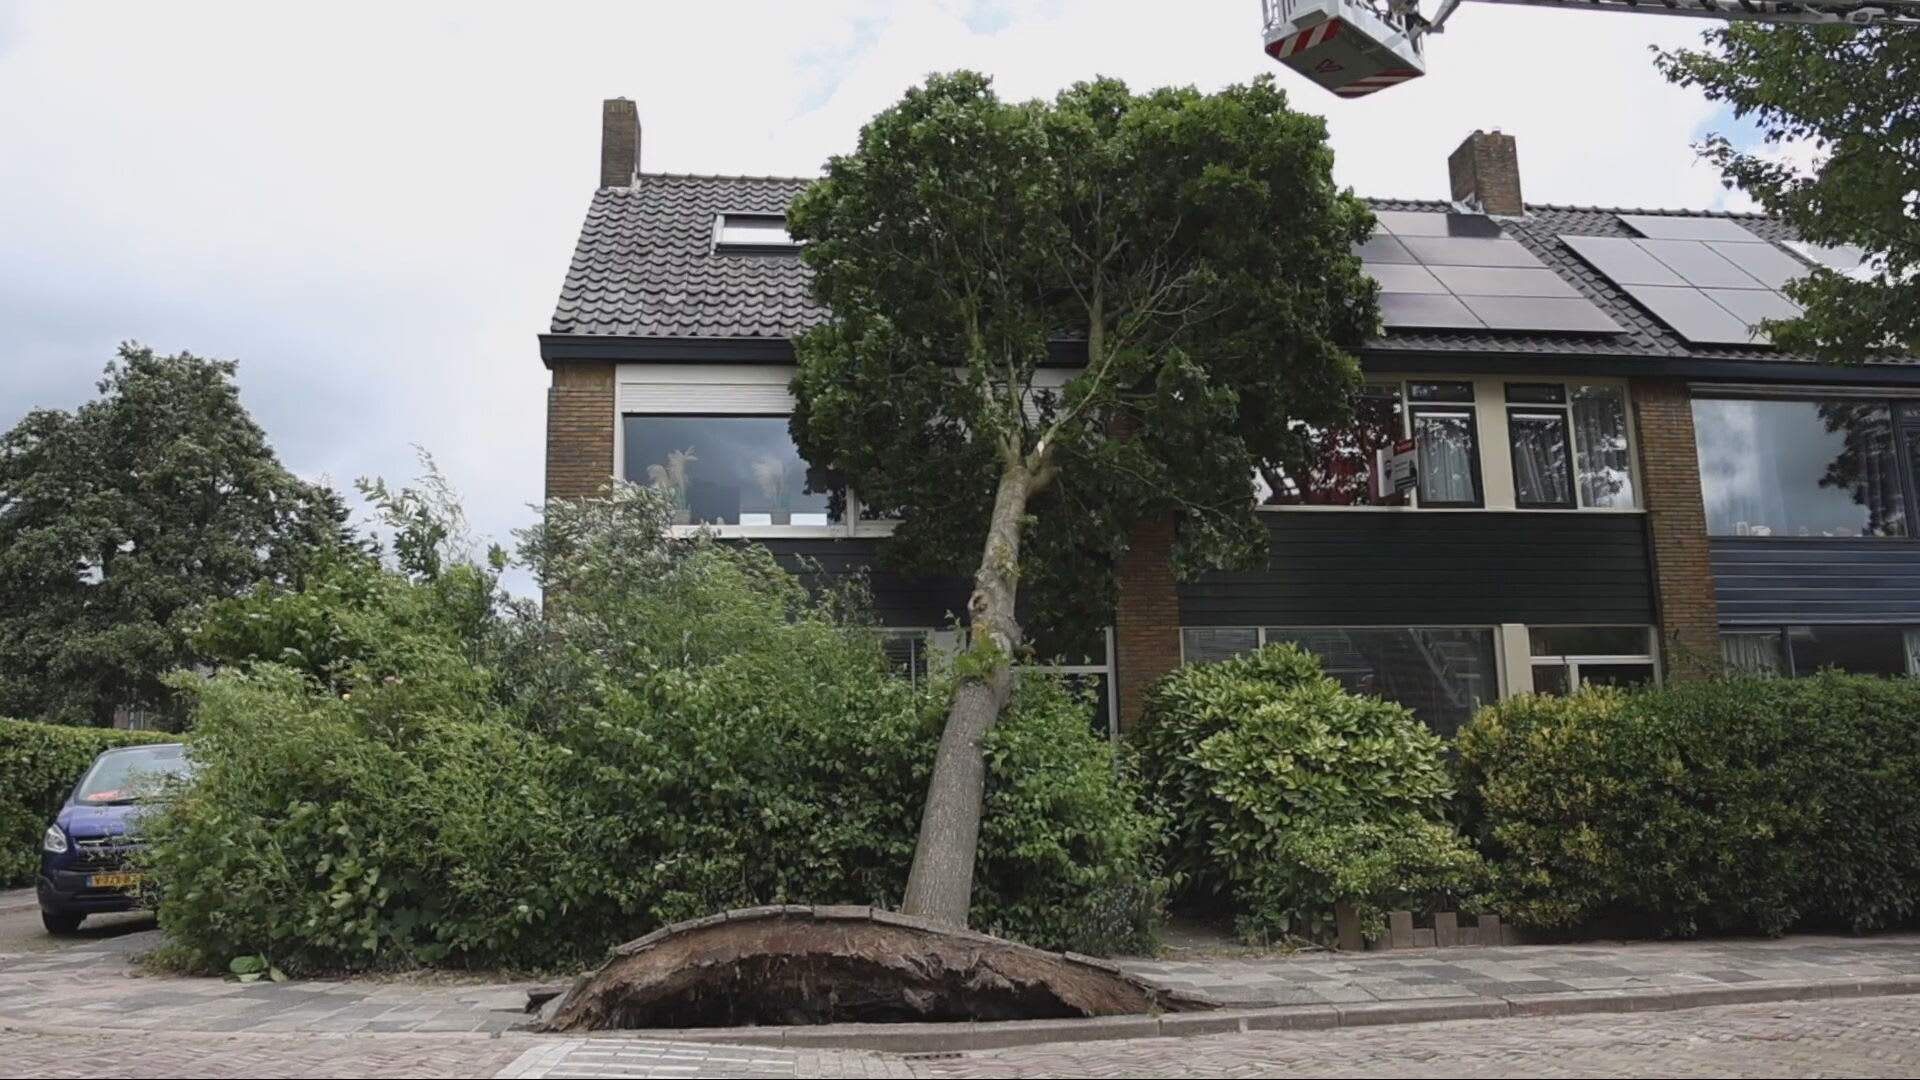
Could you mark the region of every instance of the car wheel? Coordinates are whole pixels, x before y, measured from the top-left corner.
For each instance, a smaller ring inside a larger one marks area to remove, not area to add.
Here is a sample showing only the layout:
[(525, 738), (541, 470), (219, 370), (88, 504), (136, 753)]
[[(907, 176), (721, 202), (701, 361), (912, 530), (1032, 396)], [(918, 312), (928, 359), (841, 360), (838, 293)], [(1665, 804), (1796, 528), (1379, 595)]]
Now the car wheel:
[(86, 916), (80, 913), (47, 911), (43, 909), (41, 913), (44, 927), (48, 933), (58, 935), (71, 934), (78, 930)]

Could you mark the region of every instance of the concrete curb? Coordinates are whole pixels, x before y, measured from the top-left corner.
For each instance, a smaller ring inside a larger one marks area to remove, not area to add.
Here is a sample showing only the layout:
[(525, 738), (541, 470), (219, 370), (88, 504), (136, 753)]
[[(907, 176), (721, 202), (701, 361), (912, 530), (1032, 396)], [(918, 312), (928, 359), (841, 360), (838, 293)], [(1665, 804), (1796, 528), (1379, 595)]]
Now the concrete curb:
[(1660, 1011), (1756, 1003), (1920, 994), (1920, 975), (1793, 982), (1767, 982), (1485, 997), (1464, 997), (1333, 1005), (1314, 1005), (1074, 1019), (953, 1023), (841, 1024), (798, 1027), (600, 1031), (547, 1037), (631, 1038), (658, 1041), (880, 1051), (903, 1054), (964, 1052), (1038, 1044), (1288, 1030), (1351, 1028), (1478, 1019)]

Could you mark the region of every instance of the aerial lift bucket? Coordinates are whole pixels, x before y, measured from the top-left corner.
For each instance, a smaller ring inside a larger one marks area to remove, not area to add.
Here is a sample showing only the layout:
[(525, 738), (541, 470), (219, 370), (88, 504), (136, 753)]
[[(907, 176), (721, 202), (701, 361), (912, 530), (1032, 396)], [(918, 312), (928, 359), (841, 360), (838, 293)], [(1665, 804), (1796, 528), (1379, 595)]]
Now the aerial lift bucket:
[(1384, 14), (1362, 0), (1263, 0), (1266, 53), (1340, 96), (1350, 98), (1364, 96), (1423, 75), (1426, 67), (1421, 36), (1407, 32), (1404, 15)]

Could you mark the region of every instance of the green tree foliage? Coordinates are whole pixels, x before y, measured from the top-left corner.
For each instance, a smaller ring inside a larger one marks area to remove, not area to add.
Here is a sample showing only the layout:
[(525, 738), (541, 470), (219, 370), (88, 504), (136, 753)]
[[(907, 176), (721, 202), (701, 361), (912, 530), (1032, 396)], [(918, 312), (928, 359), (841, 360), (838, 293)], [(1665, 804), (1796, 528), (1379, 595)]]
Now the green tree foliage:
[(176, 704), (161, 683), (165, 673), (199, 659), (188, 643), (187, 623), (197, 605), (242, 592), (262, 580), (293, 582), (308, 565), (347, 546), (346, 510), (334, 492), (300, 481), (281, 466), (238, 398), (232, 362), (156, 354), (128, 344), (98, 384), (100, 397), (71, 412), (37, 409), (0, 437), (0, 623), (0, 712), (73, 724), (105, 724), (116, 706), (131, 704), (177, 714)]
[(1632, 693), (1595, 688), (1570, 697), (1521, 696), (1483, 710), (1457, 737), (1461, 783), (1476, 839), (1495, 867), (1496, 911), (1539, 925), (1572, 926), (1616, 918), (1634, 931), (1779, 933), (1798, 924), (1870, 930), (1901, 922), (1920, 910), (1920, 798), (1919, 681), (1826, 673), (1800, 680), (1740, 678), (1688, 682)]
[(1291, 422), (1337, 420), (1359, 371), (1351, 353), (1377, 326), (1376, 291), (1350, 250), (1373, 226), (1365, 204), (1333, 184), (1324, 122), (1293, 111), (1268, 79), (1206, 95), (1187, 88), (1136, 94), (1111, 78), (1073, 86), (1051, 101), (1002, 102), (984, 76), (966, 72), (932, 77), (864, 126), (855, 152), (837, 157), (788, 212), (831, 320), (798, 340), (793, 429), (804, 455), (846, 481), (864, 503), (900, 518), (890, 553), (919, 570), (971, 572), (974, 661), (956, 685), (906, 908), (964, 923), (981, 798), (983, 737), (1013, 692), (1008, 667), (1024, 637), (1014, 614), (1021, 589), (1056, 630), (1107, 623), (1114, 561), (1132, 524), (1177, 516), (1181, 567), (1255, 562), (1265, 551), (1249, 488), (1256, 466), (1297, 452), (1303, 435)]
[[(208, 964), (248, 955), (294, 972), (416, 965), (562, 967), (670, 921), (766, 902), (898, 903), (944, 692), (896, 676), (869, 627), (848, 624), (842, 598), (814, 599), (762, 549), (671, 534), (660, 494), (625, 485), (603, 500), (553, 502), (521, 551), (551, 599), (543, 610), (501, 597), (495, 566), (454, 557), (439, 499), (419, 489), (375, 492), (410, 566), (340, 559), (293, 590), (264, 590), (210, 609), (200, 639), (231, 666), (211, 675), (182, 677), (198, 706), (189, 745), (201, 769), (192, 792), (151, 830), (165, 926)], [(1088, 708), (1045, 682), (1032, 682), (993, 739), (989, 817), (982, 863), (983, 925), (1047, 946), (1093, 948), (1144, 945), (1156, 910), (1155, 822), (1135, 809), (1137, 794), (1108, 746), (1088, 729)]]
[(163, 741), (171, 737), (151, 732), (87, 729), (0, 719), (0, 889), (31, 885), (37, 871), (41, 839), (54, 816), (97, 755), (104, 750), (120, 746)]
[(1707, 32), (1707, 48), (1662, 53), (1659, 67), (1672, 82), (1701, 88), (1710, 99), (1730, 106), (1735, 116), (1758, 125), (1764, 146), (1742, 150), (1723, 134), (1710, 137), (1703, 149), (1731, 186), (1738, 186), (1813, 244), (1858, 246), (1872, 257), (1870, 273), (1853, 277), (1821, 269), (1787, 291), (1807, 308), (1804, 317), (1773, 329), (1778, 344), (1851, 364), (1882, 354), (1920, 354), (1920, 32), (1908, 27), (1862, 28), (1735, 25)]
[(1139, 750), (1147, 802), (1169, 815), (1168, 864), (1185, 899), (1229, 905), (1244, 936), (1261, 939), (1290, 934), (1324, 941), (1332, 938), (1334, 904), (1352, 904), (1370, 935), (1379, 936), (1387, 910), (1459, 898), (1476, 890), (1483, 872), (1477, 857), (1443, 817), (1453, 787), (1442, 757), (1443, 742), (1400, 705), (1351, 694), (1321, 672), (1317, 658), (1293, 645), (1276, 645), (1217, 663), (1190, 664), (1156, 683), (1133, 741)]

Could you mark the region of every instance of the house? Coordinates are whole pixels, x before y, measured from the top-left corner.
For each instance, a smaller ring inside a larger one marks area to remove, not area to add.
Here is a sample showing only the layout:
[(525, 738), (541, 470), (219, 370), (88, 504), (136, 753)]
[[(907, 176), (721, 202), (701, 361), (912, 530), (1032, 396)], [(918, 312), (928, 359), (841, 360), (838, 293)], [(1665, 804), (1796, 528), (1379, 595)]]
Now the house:
[[(1403, 701), (1443, 732), (1501, 695), (1680, 676), (1725, 665), (1791, 674), (1831, 665), (1866, 672), (1920, 672), (1920, 362), (1829, 367), (1773, 349), (1751, 326), (1794, 309), (1777, 288), (1827, 253), (1797, 245), (1783, 225), (1756, 215), (1525, 204), (1513, 137), (1474, 131), (1444, 165), (1450, 199), (1374, 202), (1382, 227), (1359, 253), (1383, 288), (1384, 337), (1362, 350), (1366, 381), (1351, 429), (1319, 433), (1324, 460), (1297, 477), (1274, 470), (1254, 484), (1272, 540), (1268, 568), (1176, 583), (1168, 557), (1172, 525), (1140, 529), (1121, 562), (1118, 610), (1104, 640), (1042, 648), (1067, 673), (1102, 686), (1111, 731), (1132, 721), (1148, 684), (1176, 666), (1283, 640), (1301, 642), (1348, 684)], [(704, 522), (835, 574), (869, 567), (886, 538), (887, 522), (831, 513), (787, 435), (792, 335), (822, 317), (781, 214), (807, 178), (644, 174), (634, 103), (605, 102), (600, 176), (541, 356), (550, 372), (546, 494), (586, 495), (616, 476), (672, 489), (687, 528)], [(964, 584), (875, 573), (872, 591), (904, 664), (915, 664), (964, 605)], [(1418, 476), (1411, 492), (1382, 498), (1372, 480), (1378, 450), (1410, 437)]]

